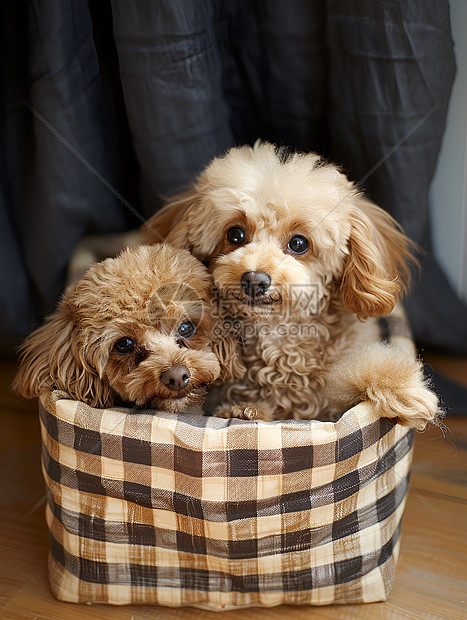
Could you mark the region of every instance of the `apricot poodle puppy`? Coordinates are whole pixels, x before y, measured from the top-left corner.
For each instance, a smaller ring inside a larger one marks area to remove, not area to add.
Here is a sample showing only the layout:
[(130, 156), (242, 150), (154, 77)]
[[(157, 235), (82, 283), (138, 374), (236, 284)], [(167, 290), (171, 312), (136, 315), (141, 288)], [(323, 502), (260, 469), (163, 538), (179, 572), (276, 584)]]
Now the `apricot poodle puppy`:
[(170, 246), (161, 244), (124, 250), (117, 258), (110, 258), (91, 267), (84, 277), (66, 292), (56, 311), (47, 319), (46, 323), (27, 338), (22, 348), (21, 364), (13, 384), (14, 389), (26, 397), (40, 396), (44, 391), (55, 389), (64, 390), (71, 397), (98, 408), (118, 403), (178, 412), (203, 402), (208, 384), (220, 377), (223, 354), (228, 360), (222, 367), (223, 377), (236, 358), (229, 350), (229, 338), (212, 343), (212, 336), (216, 322), (211, 297), (212, 279), (204, 265), (187, 251), (173, 250)]
[(364, 197), (338, 169), (315, 154), (287, 153), (271, 144), (258, 142), (255, 146), (231, 149), (225, 156), (213, 160), (189, 191), (173, 200), (151, 218), (146, 235), (148, 242), (156, 240), (151, 228), (177, 248), (186, 248), (208, 265), (219, 293), (223, 313), (243, 345), (243, 362), (247, 370), (222, 391), (222, 415), (248, 417), (256, 414), (265, 419), (296, 418), (333, 420), (351, 406), (363, 400), (369, 400), (380, 415), (419, 430), (439, 416), (438, 400), (424, 379), (421, 362), (403, 350), (381, 342), (377, 317), (390, 314), (408, 284), (412, 248), (410, 242), (390, 215)]

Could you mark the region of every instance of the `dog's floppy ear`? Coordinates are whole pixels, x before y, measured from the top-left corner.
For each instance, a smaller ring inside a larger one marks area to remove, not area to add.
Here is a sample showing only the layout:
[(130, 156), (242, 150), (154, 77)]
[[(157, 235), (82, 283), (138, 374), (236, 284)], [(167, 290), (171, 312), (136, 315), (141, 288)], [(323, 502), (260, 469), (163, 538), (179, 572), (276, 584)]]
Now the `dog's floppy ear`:
[(215, 383), (224, 383), (244, 378), (246, 372), (246, 368), (241, 359), (240, 352), (241, 346), (238, 339), (229, 327), (228, 323), (224, 322), (223, 317), (218, 317), (212, 331), (212, 348), (219, 362), (221, 371), (218, 379)]
[(12, 384), (12, 389), (26, 398), (39, 397), (43, 392), (53, 389), (58, 389), (66, 392), (73, 398), (97, 407), (112, 404), (111, 391), (108, 385), (99, 378), (97, 374), (84, 360), (84, 352), (81, 348), (74, 351), (75, 344), (73, 336), (74, 326), (72, 318), (65, 308), (65, 301), (61, 301), (56, 312), (49, 316), (43, 326), (34, 331), (25, 341), (20, 350), (20, 366)]
[(359, 319), (363, 320), (367, 318), (387, 315), (393, 310), (396, 300), (407, 288), (410, 278), (409, 261), (415, 261), (410, 250), (414, 245), (402, 232), (395, 220), (383, 210), (362, 197), (358, 197), (353, 207), (351, 217), (351, 229), (348, 244), (349, 255), (345, 267), (341, 283), (342, 298), (347, 308), (356, 314)]
[(178, 248), (188, 249), (188, 238), (189, 224), (188, 211), (192, 205), (197, 202), (197, 193), (194, 187), (175, 197), (167, 204), (153, 215), (148, 221), (144, 223), (141, 229), (143, 236), (143, 242), (150, 244), (160, 243), (165, 241)]
[(223, 383), (241, 379), (246, 375), (246, 368), (241, 360), (238, 349), (239, 346), (236, 340), (230, 335), (225, 335), (223, 338), (213, 343), (213, 350), (220, 364), (221, 372), (218, 381)]

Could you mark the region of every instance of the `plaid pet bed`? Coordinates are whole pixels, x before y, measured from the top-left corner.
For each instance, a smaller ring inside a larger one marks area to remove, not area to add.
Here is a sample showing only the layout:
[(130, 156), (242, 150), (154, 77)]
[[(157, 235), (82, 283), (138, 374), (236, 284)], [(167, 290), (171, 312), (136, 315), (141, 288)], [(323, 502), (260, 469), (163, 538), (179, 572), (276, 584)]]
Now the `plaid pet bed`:
[[(50, 533), (49, 575), (52, 592), (63, 601), (122, 604), (135, 603), (201, 607), (216, 611), (248, 606), (373, 602), (384, 600), (391, 589), (399, 550), (400, 528), (408, 486), (414, 432), (377, 417), (367, 402), (348, 410), (337, 423), (287, 420), (270, 423), (202, 417), (198, 415), (143, 412), (120, 408), (96, 409), (70, 399), (62, 392), (53, 392), (41, 398), (40, 415), (43, 446), (43, 471), (48, 490), (46, 517)], [(403, 329), (397, 329), (399, 342), (411, 346)], [(392, 319), (381, 325), (390, 339)]]

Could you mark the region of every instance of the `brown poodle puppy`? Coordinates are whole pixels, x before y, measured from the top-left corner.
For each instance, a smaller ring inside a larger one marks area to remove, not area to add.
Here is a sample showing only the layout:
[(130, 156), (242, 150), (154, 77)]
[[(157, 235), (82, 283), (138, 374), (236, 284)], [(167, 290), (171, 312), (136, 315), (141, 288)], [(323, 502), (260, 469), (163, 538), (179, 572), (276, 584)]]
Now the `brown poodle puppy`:
[[(359, 401), (369, 399), (381, 416), (397, 419), (402, 424), (420, 429), (439, 415), (437, 398), (425, 383), (421, 363), (412, 355), (398, 348), (379, 342), (378, 318), (390, 313), (409, 282), (410, 243), (391, 216), (362, 196), (356, 187), (335, 167), (314, 154), (287, 154), (268, 143), (258, 143), (253, 147), (235, 148), (211, 163), (190, 190), (168, 204), (149, 221), (149, 225), (176, 247), (189, 249), (198, 258), (208, 264), (219, 292), (224, 314), (243, 341), (243, 361), (248, 371), (224, 393), (229, 403), (242, 404), (229, 410), (231, 415), (250, 416), (253, 408), (242, 409), (244, 402), (252, 403), (263, 419), (274, 419), (288, 417), (331, 420)], [(148, 226), (146, 240), (155, 242)]]
[(177, 412), (204, 401), (207, 386), (221, 375), (220, 361), (225, 354), (227, 360), (223, 367), (223, 376), (235, 366), (234, 341), (228, 338), (212, 343), (212, 336), (216, 322), (212, 300), (212, 280), (206, 268), (187, 251), (173, 250), (170, 246), (163, 244), (124, 250), (117, 258), (110, 258), (91, 267), (84, 277), (66, 292), (56, 311), (47, 319), (46, 323), (27, 338), (22, 348), (21, 364), (12, 387), (28, 399), (53, 388), (65, 391), (73, 398), (97, 407), (109, 406), (116, 402)]

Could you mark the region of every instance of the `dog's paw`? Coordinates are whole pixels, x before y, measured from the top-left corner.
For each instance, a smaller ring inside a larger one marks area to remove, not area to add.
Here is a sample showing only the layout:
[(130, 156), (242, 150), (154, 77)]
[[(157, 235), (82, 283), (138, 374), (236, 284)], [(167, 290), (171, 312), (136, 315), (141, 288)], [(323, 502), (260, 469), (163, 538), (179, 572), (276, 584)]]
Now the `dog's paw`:
[(412, 385), (381, 390), (377, 389), (371, 390), (366, 394), (374, 404), (376, 412), (382, 417), (386, 417), (404, 426), (418, 430), (424, 430), (428, 423), (437, 423), (444, 415), (440, 408), (436, 394), (420, 382), (420, 384)]
[(229, 406), (221, 409), (213, 414), (215, 417), (219, 417), (227, 419), (232, 418), (254, 421), (258, 420), (271, 421), (273, 418), (272, 414), (265, 411), (256, 406), (248, 404)]
[(379, 416), (389, 418), (402, 425), (422, 431), (428, 423), (437, 423), (444, 415), (440, 408), (436, 394), (430, 389), (423, 373), (423, 364), (411, 354), (394, 346), (383, 343), (374, 343), (349, 356), (335, 367), (330, 385), (330, 395), (339, 403), (346, 402), (370, 401)]

